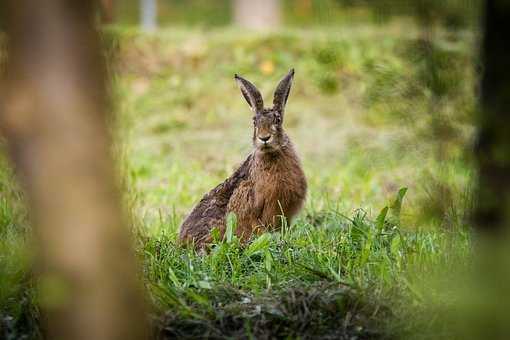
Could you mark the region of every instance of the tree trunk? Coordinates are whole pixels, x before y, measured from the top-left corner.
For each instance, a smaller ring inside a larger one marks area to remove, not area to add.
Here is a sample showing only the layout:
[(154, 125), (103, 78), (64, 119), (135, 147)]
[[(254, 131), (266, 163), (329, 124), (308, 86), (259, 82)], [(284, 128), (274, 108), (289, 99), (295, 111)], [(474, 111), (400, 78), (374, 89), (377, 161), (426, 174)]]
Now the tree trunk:
[(497, 234), (510, 226), (510, 66), (510, 36), (505, 29), (510, 18), (510, 5), (507, 1), (487, 0), (485, 7), (485, 30), (482, 54), (484, 71), (481, 86), (481, 106), (482, 112), (479, 118), (479, 133), (476, 153), (479, 167), (478, 202), (475, 217), (476, 226), (481, 231)]
[(0, 131), (5, 136), (17, 174), (25, 189), (37, 242), (41, 305), (49, 339), (145, 339), (144, 307), (140, 284), (136, 276), (135, 259), (131, 249), (131, 243), (121, 211), (119, 194), (110, 153), (110, 138), (106, 124), (107, 97), (105, 71), (97, 35), (93, 27), (95, 12), (93, 1), (55, 0), (5, 0), (5, 8), (9, 55), (0, 91), (2, 107), (0, 113)]
[(279, 0), (259, 0), (255, 1), (249, 0), (234, 0), (234, 12), (235, 22), (238, 26), (249, 29), (261, 30), (274, 28), (280, 25), (281, 17), (281, 5)]
[(148, 32), (152, 32), (156, 30), (157, 26), (157, 5), (156, 0), (140, 0), (141, 25), (143, 30)]
[(100, 0), (101, 14), (101, 20), (103, 24), (109, 24), (113, 23), (114, 19), (114, 0)]

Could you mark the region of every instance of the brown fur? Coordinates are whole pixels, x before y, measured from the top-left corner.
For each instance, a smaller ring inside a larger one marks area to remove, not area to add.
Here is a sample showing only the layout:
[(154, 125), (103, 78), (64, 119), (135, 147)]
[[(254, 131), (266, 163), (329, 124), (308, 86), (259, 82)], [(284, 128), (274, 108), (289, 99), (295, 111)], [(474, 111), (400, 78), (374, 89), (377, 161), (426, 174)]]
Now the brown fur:
[(211, 230), (215, 227), (219, 228), (222, 236), (225, 231), (226, 216), (232, 211), (238, 219), (236, 233), (242, 242), (247, 242), (253, 235), (269, 230), (280, 230), (283, 216), (289, 224), (302, 207), (306, 196), (307, 186), (306, 179), (296, 152), (289, 138), (282, 128), (284, 108), (290, 89), (294, 72), (292, 71), (281, 81), (275, 93), (274, 106), (270, 109), (264, 109), (260, 94), (253, 84), (240, 77), (236, 76), (243, 94), (255, 113), (253, 138), (254, 150), (232, 176), (205, 195), (183, 222), (180, 232), (180, 241), (187, 243), (192, 243), (200, 249), (211, 242)]

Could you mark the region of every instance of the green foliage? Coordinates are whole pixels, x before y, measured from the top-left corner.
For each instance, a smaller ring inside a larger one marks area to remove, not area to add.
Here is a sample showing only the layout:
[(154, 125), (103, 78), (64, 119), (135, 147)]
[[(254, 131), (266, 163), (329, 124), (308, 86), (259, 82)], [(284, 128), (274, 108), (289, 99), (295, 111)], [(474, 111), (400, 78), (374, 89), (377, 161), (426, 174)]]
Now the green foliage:
[[(459, 256), (467, 251), (469, 244), (464, 235), (453, 239), (444, 233), (435, 231), (405, 231), (386, 219), (387, 207), (374, 221), (370, 220), (365, 212), (360, 210), (351, 218), (331, 210), (320, 224), (318, 216), (308, 214), (297, 221), (294, 229), (288, 234), (264, 234), (258, 237), (245, 249), (232, 237), (226, 236), (224, 240), (212, 245), (208, 255), (198, 254), (191, 250), (176, 246), (174, 238), (164, 234), (151, 238), (144, 244), (145, 270), (156, 303), (161, 311), (171, 310), (172, 318), (162, 323), (174, 334), (184, 334), (191, 323), (214, 334), (232, 336), (246, 330), (246, 323), (230, 323), (226, 321), (238, 317), (239, 309), (250, 316), (243, 316), (244, 321), (260, 325), (266, 317), (279, 323), (291, 317), (285, 309), (286, 299), (290, 292), (322, 286), (327, 287), (320, 294), (326, 296), (333, 290), (340, 290), (345, 303), (356, 303), (360, 305), (350, 312), (359, 314), (354, 324), (360, 328), (358, 335), (366, 335), (376, 331), (379, 335), (389, 330), (381, 319), (388, 308), (397, 308), (394, 299), (414, 299), (425, 294), (425, 287), (413, 286), (414, 279), (407, 271), (417, 267), (433, 267), (444, 261), (445, 249), (457, 249), (450, 256)], [(286, 320), (284, 326), (301, 323), (309, 324), (312, 332), (324, 332), (341, 331), (331, 324), (325, 328), (315, 309), (312, 315), (294, 316), (294, 320)], [(271, 328), (253, 329), (259, 336), (277, 336)], [(336, 302), (333, 298), (326, 306), (315, 306), (325, 312)], [(370, 321), (360, 310), (369, 310), (375, 313)], [(298, 336), (297, 329), (288, 330), (287, 336)], [(401, 202), (405, 191), (400, 189), (396, 201)], [(338, 311), (340, 319), (345, 317), (346, 306)], [(307, 296), (302, 303), (309, 303), (314, 298)], [(404, 309), (392, 311), (402, 317)], [(272, 299), (272, 305), (259, 300)], [(266, 308), (274, 308), (274, 312), (267, 312)], [(318, 336), (322, 333), (310, 333)]]
[(415, 15), (420, 22), (426, 25), (440, 24), (452, 30), (456, 30), (468, 27), (477, 22), (480, 11), (481, 4), (480, 0), (424, 0), (419, 0), (415, 1), (410, 1), (409, 9), (411, 14)]
[[(6, 165), (4, 158), (0, 154), (0, 338), (13, 339), (26, 335), (33, 338), (38, 334), (37, 321), (37, 311), (33, 304), (33, 290), (28, 271), (30, 267), (31, 258), (27, 248), (28, 242), (25, 233), (28, 229), (26, 212), (23, 205), (23, 199), (17, 186), (13, 184), (13, 174)], [(0, 149), (3, 149), (1, 144)]]

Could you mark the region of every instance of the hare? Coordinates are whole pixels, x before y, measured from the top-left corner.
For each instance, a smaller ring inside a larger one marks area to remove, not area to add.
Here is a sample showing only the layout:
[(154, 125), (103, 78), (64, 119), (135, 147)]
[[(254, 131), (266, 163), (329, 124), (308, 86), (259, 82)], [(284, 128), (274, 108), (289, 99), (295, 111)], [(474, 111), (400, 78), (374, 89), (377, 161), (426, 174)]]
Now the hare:
[(201, 250), (212, 241), (211, 230), (218, 226), (221, 236), (225, 233), (226, 217), (230, 212), (236, 213), (237, 221), (236, 234), (244, 244), (255, 234), (281, 229), (282, 214), (289, 223), (302, 207), (306, 196), (307, 184), (298, 156), (292, 143), (282, 127), (285, 107), (290, 91), (294, 74), (293, 68), (279, 83), (275, 92), (272, 108), (264, 108), (262, 96), (252, 83), (236, 74), (235, 79), (240, 87), (241, 92), (253, 112), (253, 150), (242, 164), (230, 177), (206, 194), (186, 218), (180, 228), (180, 242), (191, 243)]

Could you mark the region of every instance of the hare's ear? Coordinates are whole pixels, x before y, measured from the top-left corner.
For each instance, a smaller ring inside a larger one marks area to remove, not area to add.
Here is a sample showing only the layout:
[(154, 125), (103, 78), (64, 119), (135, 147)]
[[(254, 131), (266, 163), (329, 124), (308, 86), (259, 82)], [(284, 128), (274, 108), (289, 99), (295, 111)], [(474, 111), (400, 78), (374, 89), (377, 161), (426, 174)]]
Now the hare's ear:
[(250, 106), (253, 111), (257, 114), (263, 112), (263, 101), (262, 96), (256, 87), (252, 83), (245, 79), (235, 74), (235, 81), (239, 84), (242, 94)]
[(281, 80), (276, 89), (274, 95), (273, 104), (273, 108), (277, 111), (283, 116), (284, 111), (285, 107), (290, 91), (294, 74), (294, 69), (291, 69), (287, 75)]

